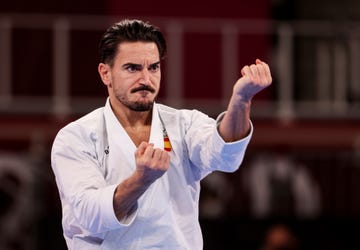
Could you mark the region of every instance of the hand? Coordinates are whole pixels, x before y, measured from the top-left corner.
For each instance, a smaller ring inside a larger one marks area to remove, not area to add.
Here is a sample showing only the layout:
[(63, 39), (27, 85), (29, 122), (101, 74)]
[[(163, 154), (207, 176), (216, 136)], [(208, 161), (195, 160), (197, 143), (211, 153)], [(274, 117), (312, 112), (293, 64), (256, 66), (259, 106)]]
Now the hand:
[(154, 148), (153, 144), (145, 142), (142, 142), (139, 146), (135, 152), (136, 168), (136, 173), (140, 179), (145, 185), (149, 185), (159, 178), (168, 170), (170, 163), (170, 157), (168, 153), (163, 150), (158, 148)]
[(270, 85), (272, 81), (269, 65), (263, 62), (257, 58), (255, 64), (247, 65), (242, 68), (241, 72), (242, 76), (234, 85), (233, 94), (239, 97), (241, 101), (249, 102), (256, 94)]

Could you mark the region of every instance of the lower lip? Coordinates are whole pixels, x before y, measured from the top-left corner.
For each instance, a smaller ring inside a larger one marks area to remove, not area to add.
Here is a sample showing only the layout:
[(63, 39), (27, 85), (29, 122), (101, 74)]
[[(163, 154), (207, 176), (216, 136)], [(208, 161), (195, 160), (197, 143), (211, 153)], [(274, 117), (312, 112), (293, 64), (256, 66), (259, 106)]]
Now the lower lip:
[(146, 90), (145, 90), (138, 91), (139, 94), (143, 96), (144, 96), (150, 93), (151, 92)]

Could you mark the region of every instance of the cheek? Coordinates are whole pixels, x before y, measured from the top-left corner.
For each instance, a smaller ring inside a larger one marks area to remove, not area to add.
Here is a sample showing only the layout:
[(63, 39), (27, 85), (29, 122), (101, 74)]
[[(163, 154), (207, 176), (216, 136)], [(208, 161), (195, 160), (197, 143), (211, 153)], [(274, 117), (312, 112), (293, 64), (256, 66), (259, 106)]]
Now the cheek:
[(160, 84), (161, 78), (161, 74), (160, 73), (158, 74), (154, 74), (152, 80), (153, 83), (157, 86), (161, 85)]
[(128, 80), (129, 79), (123, 79), (119, 80), (114, 80), (112, 83), (112, 87), (110, 88), (114, 89), (112, 91), (118, 94), (119, 96), (119, 94), (123, 95), (127, 93), (130, 93), (131, 87), (132, 89), (133, 82)]

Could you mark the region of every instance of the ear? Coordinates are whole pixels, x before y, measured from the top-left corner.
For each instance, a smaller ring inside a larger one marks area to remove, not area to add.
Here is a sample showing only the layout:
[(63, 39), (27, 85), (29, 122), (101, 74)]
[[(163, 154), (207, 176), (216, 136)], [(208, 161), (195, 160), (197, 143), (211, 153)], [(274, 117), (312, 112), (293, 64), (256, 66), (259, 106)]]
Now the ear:
[(111, 75), (110, 66), (108, 64), (100, 63), (99, 62), (98, 68), (98, 72), (102, 81), (105, 85), (110, 86), (111, 84)]

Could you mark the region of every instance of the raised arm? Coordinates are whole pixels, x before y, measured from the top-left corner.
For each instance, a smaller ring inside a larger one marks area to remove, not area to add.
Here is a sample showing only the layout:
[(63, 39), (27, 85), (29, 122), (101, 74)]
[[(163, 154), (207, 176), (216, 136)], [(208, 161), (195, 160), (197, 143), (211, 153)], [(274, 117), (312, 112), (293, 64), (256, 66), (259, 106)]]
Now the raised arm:
[(243, 67), (241, 71), (242, 77), (238, 79), (233, 88), (233, 92), (228, 105), (227, 111), (218, 128), (220, 136), (227, 142), (235, 141), (243, 138), (247, 136), (250, 130), (250, 116), (251, 100), (256, 94), (270, 85), (272, 81), (271, 73), (268, 64), (256, 58), (255, 64), (247, 65)]

